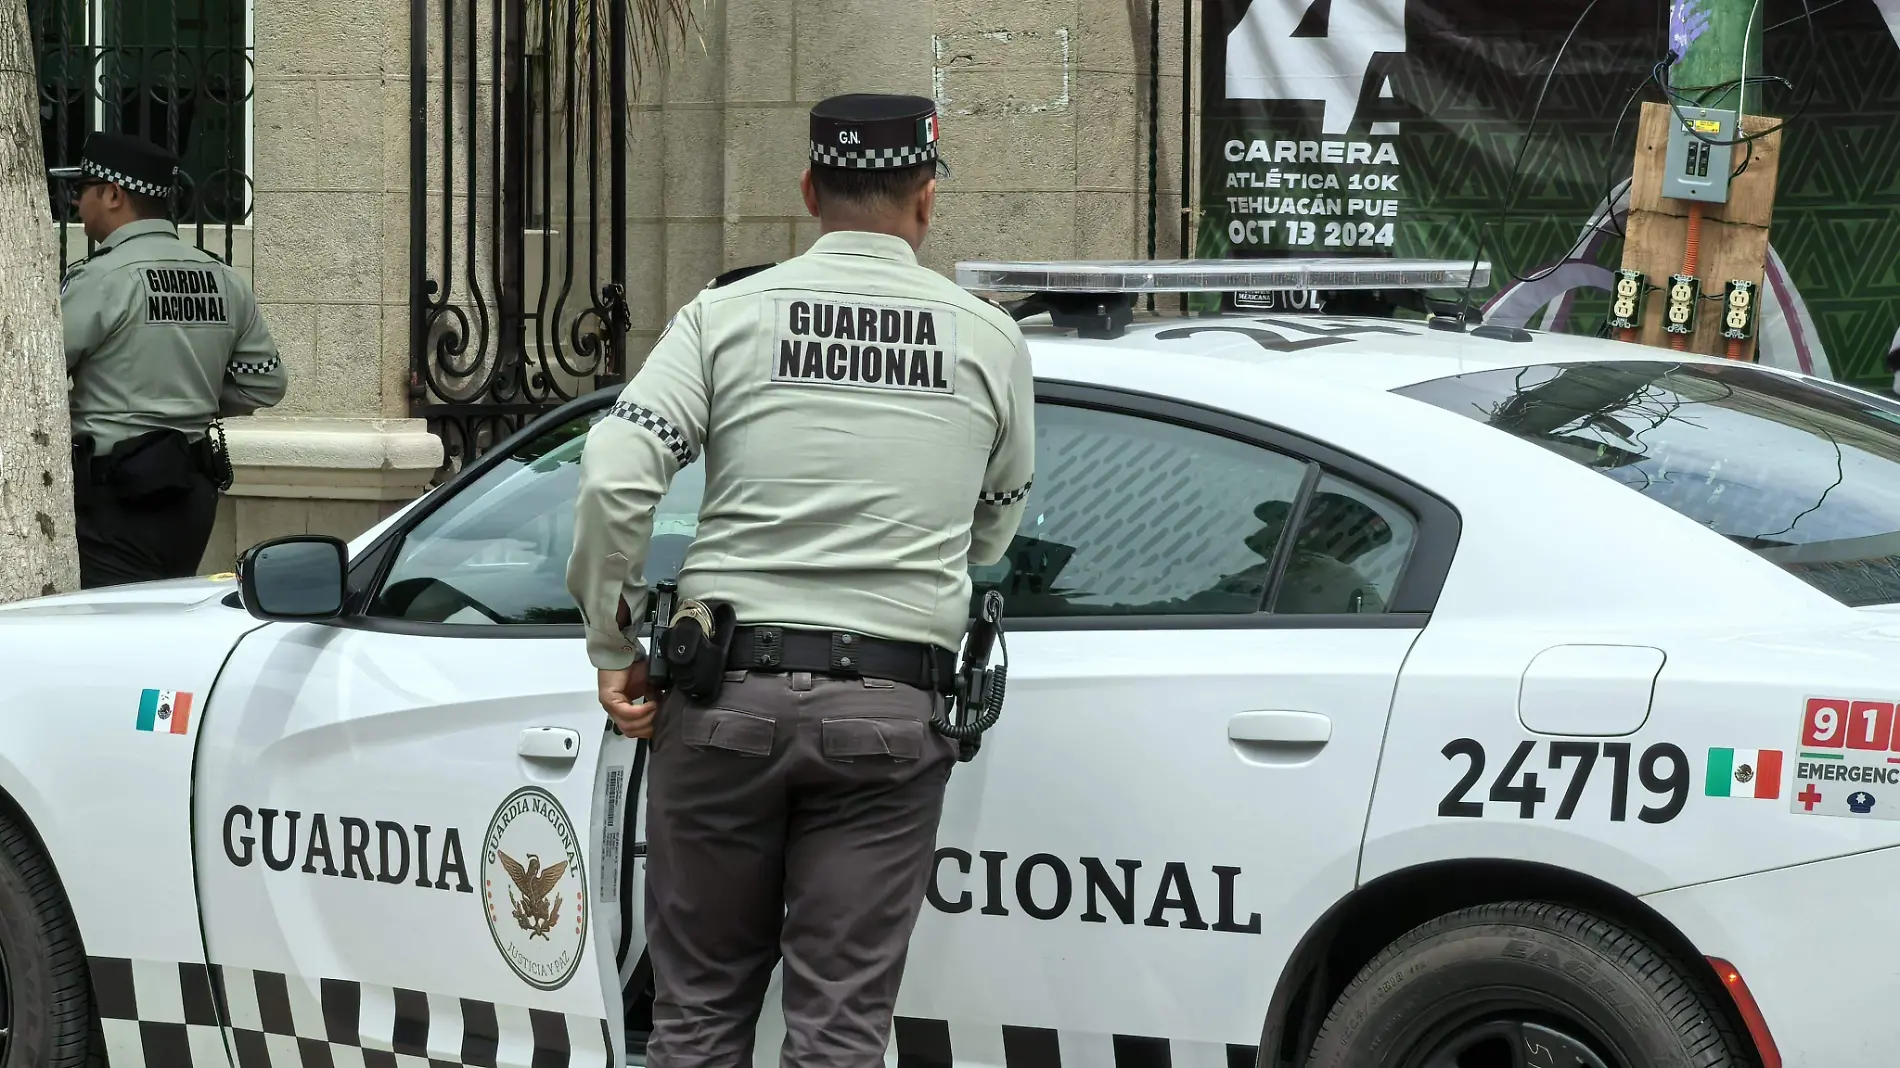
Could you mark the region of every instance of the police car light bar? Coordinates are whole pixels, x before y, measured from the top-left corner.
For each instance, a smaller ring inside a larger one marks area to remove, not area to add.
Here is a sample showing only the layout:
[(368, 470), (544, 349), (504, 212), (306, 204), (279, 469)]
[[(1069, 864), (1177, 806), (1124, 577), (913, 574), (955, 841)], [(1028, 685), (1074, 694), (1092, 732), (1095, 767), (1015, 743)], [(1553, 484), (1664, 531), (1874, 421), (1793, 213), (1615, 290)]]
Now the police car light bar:
[(1489, 283), (1490, 263), (1465, 261), (1345, 257), (1331, 258), (1235, 260), (1109, 261), (965, 261), (957, 263), (956, 282), (964, 288), (983, 291), (1047, 293), (1166, 293), (1283, 290), (1462, 289)]

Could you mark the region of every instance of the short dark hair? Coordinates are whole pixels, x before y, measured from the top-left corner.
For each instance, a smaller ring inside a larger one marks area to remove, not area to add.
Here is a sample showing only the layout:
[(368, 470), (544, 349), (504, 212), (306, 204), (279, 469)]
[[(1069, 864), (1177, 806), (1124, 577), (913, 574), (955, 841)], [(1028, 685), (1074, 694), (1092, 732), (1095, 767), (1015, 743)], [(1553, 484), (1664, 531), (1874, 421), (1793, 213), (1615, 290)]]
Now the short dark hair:
[(133, 211), (140, 219), (145, 220), (165, 218), (169, 215), (170, 201), (168, 197), (158, 197), (140, 193), (121, 187)]
[(811, 168), (814, 188), (821, 204), (834, 200), (847, 202), (860, 207), (882, 207), (899, 201), (917, 192), (935, 173), (935, 163), (927, 163), (911, 167), (883, 170), (851, 169), (817, 166)]

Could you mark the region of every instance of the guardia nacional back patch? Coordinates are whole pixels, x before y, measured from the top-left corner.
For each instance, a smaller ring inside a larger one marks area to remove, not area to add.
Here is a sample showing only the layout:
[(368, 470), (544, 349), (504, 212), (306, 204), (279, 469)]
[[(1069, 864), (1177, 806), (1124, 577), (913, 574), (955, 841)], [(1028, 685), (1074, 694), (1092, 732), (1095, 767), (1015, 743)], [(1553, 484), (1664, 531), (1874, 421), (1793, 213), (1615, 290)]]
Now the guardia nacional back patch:
[(770, 357), (774, 384), (832, 386), (948, 394), (955, 392), (957, 351), (955, 314), (945, 308), (855, 300), (849, 302), (779, 298), (775, 303), (775, 326)]
[(146, 323), (153, 324), (224, 326), (231, 322), (216, 271), (205, 268), (145, 268), (141, 270), (146, 287)]

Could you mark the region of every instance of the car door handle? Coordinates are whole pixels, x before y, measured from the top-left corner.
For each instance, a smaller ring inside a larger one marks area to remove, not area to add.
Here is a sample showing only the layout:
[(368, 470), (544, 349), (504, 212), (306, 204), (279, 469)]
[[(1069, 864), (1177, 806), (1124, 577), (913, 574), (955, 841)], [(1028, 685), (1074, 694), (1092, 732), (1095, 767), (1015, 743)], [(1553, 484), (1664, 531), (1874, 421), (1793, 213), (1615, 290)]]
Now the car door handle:
[(523, 731), (518, 747), (518, 756), (541, 760), (572, 761), (577, 757), (580, 749), (580, 734), (575, 730), (553, 727), (535, 727)]
[(1295, 746), (1309, 748), (1325, 745), (1330, 739), (1330, 718), (1320, 714), (1297, 711), (1253, 711), (1236, 714), (1229, 719), (1228, 736), (1232, 742), (1274, 746)]

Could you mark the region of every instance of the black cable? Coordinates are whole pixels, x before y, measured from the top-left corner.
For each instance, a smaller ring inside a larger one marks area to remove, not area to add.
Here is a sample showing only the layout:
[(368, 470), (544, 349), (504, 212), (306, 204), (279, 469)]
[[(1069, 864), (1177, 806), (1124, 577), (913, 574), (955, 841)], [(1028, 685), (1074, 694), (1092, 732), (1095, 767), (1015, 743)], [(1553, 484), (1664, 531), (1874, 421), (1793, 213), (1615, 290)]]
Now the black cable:
[(1616, 214), (1614, 206), (1615, 193), (1614, 170), (1617, 157), (1615, 150), (1617, 136), (1630, 108), (1650, 83), (1646, 78), (1631, 92), (1619, 113), (1611, 133), (1606, 153), (1606, 162), (1603, 185), (1605, 206), (1616, 236), (1620, 239), (1628, 236), (1623, 227), (1616, 223)]
[[(1804, 113), (1816, 90), (1818, 79), (1810, 81), (1809, 88), (1801, 103), (1792, 114), (1769, 129), (1727, 141), (1716, 140), (1705, 136), (1691, 127), (1676, 101), (1677, 91), (1668, 84), (1665, 65), (1681, 58), (1672, 51), (1665, 63), (1652, 70), (1652, 76), (1665, 93), (1665, 100), (1689, 135), (1710, 145), (1732, 146), (1751, 142), (1780, 131)], [(1815, 8), (1806, 0), (1802, 0), (1810, 44), (1818, 53), (1819, 43), (1814, 18)], [(1756, 76), (1742, 78), (1728, 84), (1744, 85), (1752, 80), (1779, 81), (1793, 90), (1792, 83), (1780, 76)], [(1776, 25), (1786, 25), (1792, 18)]]
[[(1590, 0), (1556, 52), (1532, 111), (1525, 135), (1512, 168), (1512, 181), (1502, 210), (1507, 213), (1515, 199), (1518, 185), (1522, 177), (1522, 161), (1531, 141), (1551, 84), (1565, 52), (1580, 30), (1583, 23), (1601, 0)], [(1491, 223), (1483, 222), (1479, 226), (1477, 246), (1461, 301), (1461, 320), (1468, 320), (1470, 309), (1470, 282), (1483, 255), (1485, 242)]]

